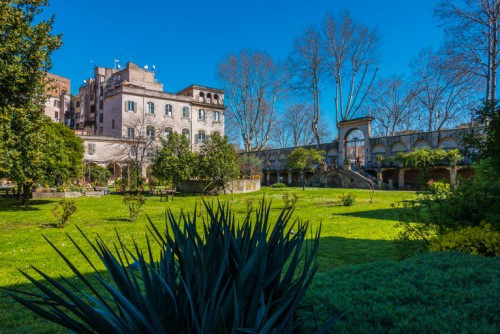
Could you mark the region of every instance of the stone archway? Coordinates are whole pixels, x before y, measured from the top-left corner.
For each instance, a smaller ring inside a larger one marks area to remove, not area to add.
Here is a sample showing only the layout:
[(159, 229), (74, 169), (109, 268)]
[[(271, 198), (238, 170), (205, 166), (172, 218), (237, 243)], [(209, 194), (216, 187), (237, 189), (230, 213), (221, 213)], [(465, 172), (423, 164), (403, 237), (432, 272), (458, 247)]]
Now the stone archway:
[[(344, 168), (344, 162), (350, 162), (349, 154), (356, 152), (354, 159), (355, 164), (359, 154), (360, 158), (359, 165), (361, 165), (361, 153), (359, 147), (363, 147), (362, 157), (364, 166), (364, 161), (371, 161), (371, 150), (369, 141), (372, 137), (372, 125), (373, 117), (362, 117), (360, 118), (338, 122), (339, 128), (339, 146), (338, 165)], [(350, 137), (351, 133), (353, 136)]]

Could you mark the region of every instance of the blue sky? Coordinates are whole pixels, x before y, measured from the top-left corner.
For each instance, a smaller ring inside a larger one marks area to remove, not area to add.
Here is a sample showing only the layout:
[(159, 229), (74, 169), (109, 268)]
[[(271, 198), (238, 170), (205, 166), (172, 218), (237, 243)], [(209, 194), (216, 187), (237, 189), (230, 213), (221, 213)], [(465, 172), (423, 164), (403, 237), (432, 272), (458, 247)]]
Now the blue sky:
[[(214, 87), (219, 87), (215, 74), (216, 65), (226, 54), (239, 52), (243, 48), (256, 49), (269, 52), (275, 59), (285, 59), (291, 49), (292, 42), (304, 28), (312, 24), (321, 25), (326, 12), (336, 13), (348, 8), (354, 19), (368, 26), (377, 28), (382, 38), (380, 75), (385, 77), (397, 73), (403, 74), (408, 72), (408, 63), (425, 46), (438, 46), (442, 35), (440, 29), (436, 27), (432, 15), (433, 0), (352, 0), (266, 1), (258, 0), (242, 2), (219, 0), (208, 1), (100, 0), (73, 1), (69, 0), (51, 0), (44, 14), (56, 14), (54, 32), (63, 34), (63, 46), (53, 54), (53, 73), (71, 79), (73, 93), (77, 92), (78, 87), (92, 72), (93, 65), (113, 67), (113, 59), (118, 59), (123, 67), (130, 60), (140, 66), (156, 66), (156, 76), (164, 85), (164, 91), (176, 92), (191, 84), (196, 84)], [(334, 119), (332, 103), (330, 99), (321, 101), (324, 115), (331, 123)]]

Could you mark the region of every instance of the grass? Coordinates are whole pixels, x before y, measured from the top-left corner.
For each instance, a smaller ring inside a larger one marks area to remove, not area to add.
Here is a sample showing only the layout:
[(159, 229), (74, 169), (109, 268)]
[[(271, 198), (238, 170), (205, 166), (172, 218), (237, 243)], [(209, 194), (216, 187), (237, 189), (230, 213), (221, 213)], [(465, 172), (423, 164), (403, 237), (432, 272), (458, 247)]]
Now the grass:
[[(52, 210), (58, 200), (43, 200), (33, 201), (29, 211), (24, 211), (17, 201), (0, 198), (0, 287), (18, 287), (27, 288), (27, 280), (16, 270), (18, 268), (32, 273), (31, 264), (53, 277), (68, 276), (69, 270), (41, 236), (44, 235), (63, 251), (83, 273), (92, 271), (70, 243), (66, 233), (70, 235), (81, 245), (86, 245), (76, 228), (76, 224), (90, 237), (99, 234), (106, 243), (117, 242), (117, 232), (127, 245), (133, 238), (140, 243), (145, 241), (147, 215), (158, 225), (162, 225), (166, 222), (164, 216), (167, 205), (177, 215), (183, 210), (192, 214), (196, 203), (200, 204), (200, 198), (196, 196), (178, 196), (171, 202), (161, 202), (158, 196), (150, 196), (144, 207), (144, 211), (135, 222), (128, 222), (128, 211), (120, 195), (110, 195), (100, 198), (77, 198), (78, 212), (70, 218), (69, 225), (62, 229), (43, 229), (42, 225), (54, 222)], [(309, 188), (304, 191), (298, 188), (277, 189), (265, 188), (255, 193), (209, 197), (208, 200), (220, 200), (232, 202), (234, 212), (242, 218), (247, 211), (249, 203), (253, 201), (255, 208), (263, 196), (273, 203), (272, 215), (278, 215), (284, 204), (281, 198), (285, 192), (295, 192), (299, 197), (296, 208), (295, 216), (310, 221), (313, 228), (322, 227), (320, 247), (318, 258), (320, 275), (334, 275), (330, 278), (335, 285), (336, 270), (348, 269), (357, 264), (367, 264), (377, 261), (393, 261), (397, 259), (393, 238), (397, 232), (394, 226), (398, 219), (398, 209), (391, 207), (394, 202), (414, 198), (414, 192), (376, 192), (373, 203), (369, 202), (370, 192), (363, 190), (349, 190), (357, 197), (355, 206), (347, 207), (341, 205), (339, 197), (346, 189), (329, 189)], [(0, 297), (0, 333), (66, 333), (64, 329), (38, 319), (28, 311), (16, 304), (2, 293)], [(318, 290), (313, 287), (311, 294)]]

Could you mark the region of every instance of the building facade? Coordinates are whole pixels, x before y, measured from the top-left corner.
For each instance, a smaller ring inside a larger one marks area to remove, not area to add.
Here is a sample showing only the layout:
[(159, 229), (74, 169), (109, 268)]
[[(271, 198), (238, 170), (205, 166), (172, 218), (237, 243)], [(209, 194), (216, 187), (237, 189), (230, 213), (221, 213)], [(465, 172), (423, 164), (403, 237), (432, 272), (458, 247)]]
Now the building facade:
[(190, 142), (192, 151), (198, 151), (211, 135), (217, 133), (224, 136), (224, 94), (222, 90), (198, 85), (192, 85), (176, 93), (163, 92), (163, 85), (156, 80), (153, 71), (141, 68), (129, 62), (125, 69), (94, 67), (94, 77), (84, 81), (84, 85), (79, 88), (79, 94), (71, 98), (71, 124), (84, 141), (85, 149), (85, 162), (98, 164), (113, 170), (115, 177), (119, 177), (123, 166), (133, 162), (141, 161), (144, 176), (151, 164), (154, 151), (160, 144), (160, 137), (164, 138), (170, 133), (175, 132), (185, 135)]
[(45, 104), (45, 115), (49, 117), (54, 121), (64, 123), (71, 128), (70, 113), (71, 106), (70, 87), (70, 80), (66, 78), (54, 74), (46, 73), (47, 89), (47, 93), (48, 97)]

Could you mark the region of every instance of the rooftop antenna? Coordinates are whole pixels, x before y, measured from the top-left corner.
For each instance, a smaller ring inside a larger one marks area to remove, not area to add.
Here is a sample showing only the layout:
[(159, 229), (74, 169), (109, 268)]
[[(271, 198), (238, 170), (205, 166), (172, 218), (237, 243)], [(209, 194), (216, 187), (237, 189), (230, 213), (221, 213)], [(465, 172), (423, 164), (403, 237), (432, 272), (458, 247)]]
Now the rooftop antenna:
[(120, 65), (119, 64), (118, 65), (119, 61), (118, 59), (114, 59), (113, 61), (114, 63), (114, 69), (116, 69), (116, 68), (120, 69)]

